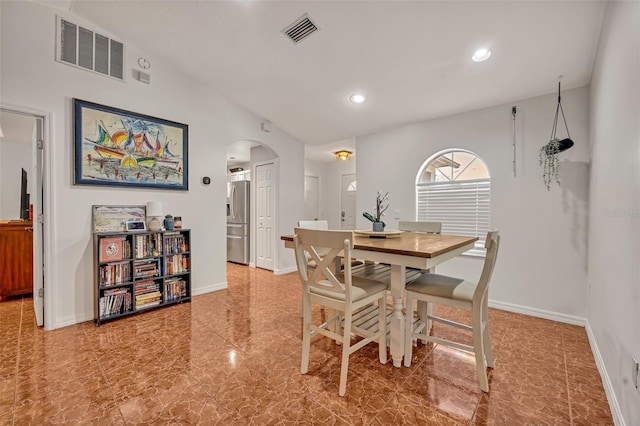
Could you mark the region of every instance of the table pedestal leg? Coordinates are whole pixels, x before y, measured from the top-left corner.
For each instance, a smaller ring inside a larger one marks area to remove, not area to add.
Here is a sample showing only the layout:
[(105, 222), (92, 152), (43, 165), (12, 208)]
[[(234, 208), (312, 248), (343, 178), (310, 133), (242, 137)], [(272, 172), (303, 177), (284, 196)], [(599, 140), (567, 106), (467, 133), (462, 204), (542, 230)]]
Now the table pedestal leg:
[(393, 312), (391, 317), (390, 332), (390, 350), (394, 367), (400, 367), (403, 359), (404, 351), (404, 335), (405, 327), (403, 311), (403, 301), (405, 281), (406, 266), (391, 265), (391, 295), (393, 299)]

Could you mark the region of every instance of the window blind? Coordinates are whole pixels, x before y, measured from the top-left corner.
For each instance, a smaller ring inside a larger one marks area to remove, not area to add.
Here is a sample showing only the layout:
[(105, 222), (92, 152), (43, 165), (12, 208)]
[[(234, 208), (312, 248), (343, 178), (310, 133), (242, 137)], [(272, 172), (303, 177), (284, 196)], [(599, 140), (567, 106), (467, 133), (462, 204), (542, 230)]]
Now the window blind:
[(490, 179), (471, 180), (446, 182), (436, 182), (420, 183), (416, 185), (417, 195), (417, 221), (438, 221), (442, 223), (442, 233), (469, 236), (475, 236), (479, 238), (474, 248), (465, 254), (484, 256), (485, 252), (484, 246), (486, 237), (490, 224)]

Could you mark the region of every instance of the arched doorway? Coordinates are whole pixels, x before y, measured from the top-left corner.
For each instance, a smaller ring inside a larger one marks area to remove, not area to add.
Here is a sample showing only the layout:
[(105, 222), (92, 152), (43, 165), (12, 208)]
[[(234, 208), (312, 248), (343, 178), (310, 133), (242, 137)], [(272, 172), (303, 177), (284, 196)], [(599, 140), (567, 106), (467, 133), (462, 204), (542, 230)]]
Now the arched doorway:
[[(278, 156), (271, 148), (257, 141), (241, 140), (235, 142), (227, 147), (227, 261), (270, 270), (275, 270), (277, 237), (274, 231), (277, 216)], [(244, 216), (237, 216), (240, 210), (244, 211)]]

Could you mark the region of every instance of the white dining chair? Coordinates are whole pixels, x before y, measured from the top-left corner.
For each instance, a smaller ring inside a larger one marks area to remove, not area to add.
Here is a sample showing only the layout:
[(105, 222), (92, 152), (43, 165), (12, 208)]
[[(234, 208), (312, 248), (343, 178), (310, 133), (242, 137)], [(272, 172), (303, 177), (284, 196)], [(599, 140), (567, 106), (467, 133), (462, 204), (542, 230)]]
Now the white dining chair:
[(298, 222), (298, 227), (308, 229), (313, 229), (328, 230), (329, 228), (328, 221), (326, 220), (301, 220), (299, 221)]
[[(426, 273), (406, 287), (407, 304), (405, 337), (404, 366), (409, 367), (412, 361), (413, 339), (420, 339), (444, 345), (471, 352), (475, 354), (477, 372), (480, 388), (485, 392), (489, 392), (487, 373), (487, 367), (493, 368), (494, 362), (491, 347), (487, 310), (489, 284), (496, 260), (500, 241), (499, 231), (489, 231), (485, 243), (486, 255), (482, 272), (478, 281), (474, 282), (452, 277), (430, 273)], [(472, 346), (431, 335), (431, 330), (426, 328), (424, 333), (416, 333), (411, 326), (413, 322), (413, 300), (423, 301), (430, 304), (443, 305), (471, 311), (471, 325), (464, 324), (448, 319), (432, 315), (428, 316), (432, 320), (437, 321), (472, 332)]]
[[(312, 229), (327, 230), (329, 229), (328, 220), (299, 220), (298, 223), (298, 227), (308, 229)], [(355, 259), (351, 259), (352, 266), (356, 266), (364, 263)], [(312, 267), (316, 267), (312, 261), (309, 266)], [(342, 263), (339, 264), (342, 265)]]
[(437, 234), (441, 233), (442, 226), (442, 222), (430, 221), (399, 221), (398, 225), (398, 229), (402, 231), (415, 232), (421, 232)]
[[(344, 397), (346, 390), (349, 355), (373, 341), (377, 341), (379, 346), (379, 359), (384, 365), (387, 361), (386, 328), (386, 283), (352, 276), (350, 263), (346, 262), (342, 273), (335, 273), (335, 260), (339, 255), (350, 259), (353, 246), (353, 235), (351, 231), (318, 230), (299, 228), (295, 228), (294, 242), (296, 261), (303, 288), (303, 328), (301, 374), (307, 374), (309, 366), (311, 338), (317, 335), (322, 335), (341, 342), (342, 350), (339, 395)], [(353, 324), (353, 313), (377, 300), (378, 306), (378, 329), (367, 330)], [(312, 323), (312, 305), (318, 305), (330, 308), (326, 311), (333, 313), (330, 318), (319, 324)], [(352, 343), (352, 334), (362, 337), (362, 339)], [(311, 269), (307, 266), (310, 261), (315, 262), (316, 267)], [(340, 328), (331, 326), (342, 323)]]
[[(437, 221), (399, 221), (398, 225), (398, 229), (407, 232), (420, 232), (434, 234), (440, 234), (442, 229), (442, 223)], [(426, 302), (418, 301), (417, 304), (417, 308), (418, 318), (420, 318), (419, 327), (424, 327), (430, 331), (432, 323), (428, 318), (432, 313), (432, 310)], [(429, 272), (431, 273), (435, 273), (435, 266), (427, 270), (421, 270), (421, 273)], [(415, 331), (420, 332), (421, 328)], [(426, 340), (421, 342), (426, 344)]]

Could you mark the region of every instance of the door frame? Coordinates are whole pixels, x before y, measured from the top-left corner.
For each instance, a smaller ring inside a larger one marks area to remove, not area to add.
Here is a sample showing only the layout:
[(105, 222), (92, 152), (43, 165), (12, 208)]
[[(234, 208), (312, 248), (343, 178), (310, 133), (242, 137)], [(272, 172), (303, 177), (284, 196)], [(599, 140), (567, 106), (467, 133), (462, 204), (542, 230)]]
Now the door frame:
[[(344, 177), (353, 175), (357, 186), (357, 174), (354, 172), (350, 173), (341, 173), (339, 183), (340, 187), (339, 212), (339, 216), (338, 218), (340, 226), (341, 230), (343, 225), (342, 218), (342, 211), (344, 211), (343, 206), (343, 181)], [(354, 228), (352, 229), (357, 229), (357, 223), (358, 219), (357, 210), (357, 198), (356, 196), (354, 207)]]
[[(320, 176), (308, 174), (304, 174), (305, 184), (305, 201), (306, 199), (306, 186), (307, 178), (313, 178), (317, 179), (316, 206), (316, 213), (314, 218), (306, 218), (303, 214), (303, 219), (308, 220), (317, 220), (321, 219), (320, 208), (320, 196), (321, 192), (320, 185), (321, 187), (320, 180)], [(303, 207), (303, 211), (306, 210), (306, 207)]]
[[(43, 301), (44, 308), (43, 325), (45, 330), (55, 329), (54, 320), (55, 316), (53, 298), (52, 284), (55, 274), (54, 265), (51, 261), (53, 250), (54, 232), (53, 228), (54, 216), (53, 188), (55, 188), (52, 171), (52, 159), (50, 153), (52, 134), (53, 115), (50, 111), (4, 103), (0, 103), (0, 110), (11, 113), (33, 116), (43, 119), (43, 143), (42, 154), (43, 158), (42, 165), (43, 193), (41, 209), (43, 213), (43, 219), (42, 224), (38, 224), (38, 232), (42, 232), (43, 243), (41, 252), (34, 250), (33, 269), (34, 286), (36, 282), (36, 274), (42, 274), (44, 294)], [(34, 224), (37, 223), (37, 216), (33, 215)], [(32, 145), (33, 150), (38, 148)], [(34, 300), (38, 295), (34, 294)]]
[(257, 259), (257, 246), (256, 242), (257, 236), (257, 205), (258, 205), (256, 188), (257, 186), (257, 167), (269, 164), (273, 164), (274, 172), (274, 195), (273, 216), (274, 228), (272, 245), (273, 261), (273, 273), (279, 270), (278, 242), (277, 235), (280, 235), (279, 231), (278, 212), (280, 203), (279, 202), (279, 156), (269, 160), (252, 163), (251, 180), (253, 182), (250, 186), (251, 198), (253, 204), (251, 216), (250, 257), (250, 267), (256, 267)]

